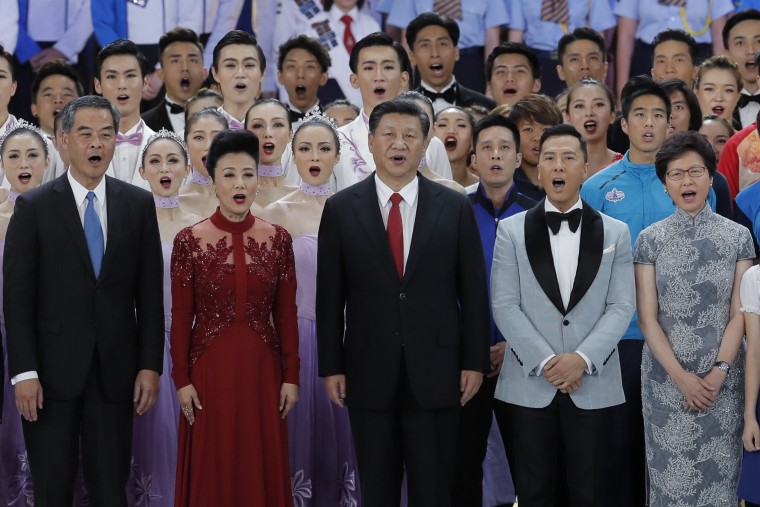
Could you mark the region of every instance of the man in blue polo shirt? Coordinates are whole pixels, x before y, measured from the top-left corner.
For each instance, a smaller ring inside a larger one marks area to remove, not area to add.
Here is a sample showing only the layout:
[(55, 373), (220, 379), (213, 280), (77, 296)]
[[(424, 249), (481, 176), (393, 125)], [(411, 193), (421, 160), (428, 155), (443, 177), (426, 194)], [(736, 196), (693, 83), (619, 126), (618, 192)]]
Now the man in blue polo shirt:
[[(475, 213), (484, 252), (487, 277), (490, 284), (490, 274), (497, 228), (502, 219), (532, 208), (537, 202), (518, 192), (513, 181), (514, 174), (521, 161), (519, 144), (520, 138), (516, 123), (499, 115), (487, 115), (476, 124), (473, 134), (473, 144), (474, 148), (473, 165), (481, 180), (475, 192), (469, 194)], [(491, 351), (491, 371), (484, 378), (480, 391), (461, 409), (457, 440), (456, 468), (452, 485), (452, 507), (482, 505), (483, 461), (486, 455), (487, 442), (493, 418), (495, 400), (494, 391), (503, 360), (506, 342), (491, 317), (490, 339)], [(505, 491), (491, 491), (499, 505), (508, 505), (513, 498), (504, 498)], [(499, 428), (506, 443), (509, 437), (505, 421), (499, 420)], [(511, 457), (510, 446), (506, 444), (507, 456)]]
[[(637, 76), (629, 80), (622, 90), (621, 101), (623, 117), (620, 125), (630, 140), (630, 148), (622, 159), (597, 173), (584, 182), (580, 195), (592, 208), (628, 224), (633, 245), (644, 228), (673, 214), (675, 206), (655, 173), (654, 163), (656, 154), (664, 142), (671, 110), (670, 100), (665, 91), (649, 77)], [(630, 325), (618, 346), (626, 403), (615, 408), (615, 422), (621, 438), (611, 443), (609, 452), (616, 456), (617, 469), (612, 475), (619, 479), (610, 485), (608, 493), (616, 506), (643, 506), (645, 502), (645, 462), (643, 424), (641, 397), (641, 361), (643, 336), (637, 325), (637, 316), (635, 313)], [(710, 188), (708, 202), (715, 210), (715, 192)]]

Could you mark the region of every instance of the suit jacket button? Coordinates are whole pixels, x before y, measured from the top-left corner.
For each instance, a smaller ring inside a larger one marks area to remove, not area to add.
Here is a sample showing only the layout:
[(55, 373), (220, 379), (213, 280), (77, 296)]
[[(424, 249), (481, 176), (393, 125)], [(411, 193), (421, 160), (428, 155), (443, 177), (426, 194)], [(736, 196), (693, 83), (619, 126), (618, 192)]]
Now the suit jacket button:
[(570, 322), (568, 322), (570, 321), (566, 319), (563, 321), (563, 325), (566, 326), (568, 326)]
[(402, 292), (402, 293), (399, 294), (399, 299), (403, 301), (404, 300), (406, 299), (406, 294)]

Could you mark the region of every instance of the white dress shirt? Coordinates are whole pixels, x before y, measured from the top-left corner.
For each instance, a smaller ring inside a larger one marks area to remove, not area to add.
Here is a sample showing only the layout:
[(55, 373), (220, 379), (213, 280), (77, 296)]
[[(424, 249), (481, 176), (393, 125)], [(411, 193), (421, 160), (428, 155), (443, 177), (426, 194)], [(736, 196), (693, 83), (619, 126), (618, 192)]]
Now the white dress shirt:
[[(410, 249), (416, 214), (419, 183), (418, 178), (414, 177), (410, 182), (398, 191), (402, 198), (399, 207), (402, 223), (403, 239), (404, 261), (404, 271), (406, 264)], [(389, 214), (392, 206), (390, 199), (394, 191), (389, 187), (375, 174), (375, 179), (377, 195), (384, 226), (387, 230)]]
[(140, 155), (143, 148), (147, 143), (148, 138), (154, 134), (154, 131), (147, 126), (141, 118), (138, 123), (123, 134), (128, 136), (135, 133), (142, 127), (142, 141), (139, 146), (126, 142), (120, 144), (115, 147), (114, 155), (108, 172), (106, 174), (122, 181), (143, 186), (140, 182), (143, 181), (139, 175), (138, 168), (141, 162)]
[[(756, 119), (757, 114), (760, 110), (760, 104), (754, 102), (750, 102), (744, 107), (739, 109), (739, 115), (742, 128), (746, 127), (752, 124)], [(753, 94), (750, 94), (746, 89), (742, 89), (741, 94), (744, 95), (756, 95), (760, 94), (760, 90)]]
[[(567, 221), (562, 221), (559, 230), (556, 235), (547, 227), (550, 240), (551, 251), (555, 270), (562, 300), (564, 307), (568, 306), (576, 275), (578, 263), (579, 251), (581, 238), (580, 225), (576, 231), (572, 232)], [(585, 360), (587, 367), (586, 372), (590, 374), (593, 370), (590, 359), (580, 351), (575, 351)], [(556, 355), (554, 353), (541, 362), (537, 370), (537, 374), (542, 374), (545, 364)], [(545, 212), (561, 212), (546, 199), (545, 204)], [(567, 213), (575, 209), (582, 209), (582, 202), (580, 199), (564, 213)]]
[[(107, 241), (107, 219), (106, 196), (106, 182), (104, 176), (94, 190), (95, 196), (93, 204), (100, 221), (103, 233), (104, 247), (104, 254)], [(74, 196), (74, 203), (77, 207), (82, 227), (84, 227), (84, 217), (88, 204), (87, 195), (89, 190), (76, 181), (72, 175), (70, 170), (66, 174)], [(28, 371), (19, 374), (10, 379), (13, 385), (24, 380), (34, 379), (38, 378), (38, 371)]]
[[(442, 110), (453, 105), (454, 104), (446, 102), (443, 98), (437, 98), (433, 103), (434, 114), (438, 114)], [(422, 88), (432, 92), (439, 93), (438, 91), (428, 84), (423, 81), (420, 81), (420, 85)], [(441, 89), (440, 93), (444, 92), (456, 84), (456, 79), (452, 76), (451, 80), (446, 86)]]
[(63, 53), (69, 61), (76, 62), (78, 54), (83, 50), (93, 31), (90, 0), (29, 0), (28, 5), (27, 31), (30, 37), (36, 41), (49, 42), (55, 42), (54, 47)]
[(170, 105), (172, 103), (179, 105), (176, 101), (171, 100), (167, 95), (165, 98), (166, 103), (164, 107), (166, 108), (169, 119), (172, 126), (172, 130), (176, 133), (183, 132), (185, 128), (185, 116), (184, 112), (172, 113)]

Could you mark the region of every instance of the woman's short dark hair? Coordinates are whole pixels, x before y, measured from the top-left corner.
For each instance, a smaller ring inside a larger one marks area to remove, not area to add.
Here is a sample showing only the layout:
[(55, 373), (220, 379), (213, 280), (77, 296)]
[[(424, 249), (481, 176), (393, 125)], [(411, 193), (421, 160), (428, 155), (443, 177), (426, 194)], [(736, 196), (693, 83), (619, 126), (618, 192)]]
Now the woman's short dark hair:
[(283, 109), (284, 113), (284, 117), (286, 120), (288, 125), (288, 129), (291, 129), (292, 125), (290, 118), (290, 114), (288, 109), (286, 105), (277, 99), (271, 98), (264, 98), (262, 99), (257, 99), (254, 103), (246, 112), (244, 120), (244, 125), (247, 126), (249, 120), (250, 112), (255, 108), (259, 106), (270, 104), (276, 105)]
[(655, 169), (658, 177), (664, 184), (669, 163), (687, 153), (691, 152), (695, 153), (701, 157), (708, 172), (711, 178), (717, 169), (717, 163), (715, 153), (712, 147), (705, 137), (699, 133), (690, 130), (685, 132), (676, 132), (668, 139), (665, 142), (656, 154), (655, 163)]
[[(660, 85), (670, 97), (676, 92), (680, 92), (683, 94), (690, 112), (689, 126), (689, 130), (697, 131), (701, 128), (702, 122), (702, 115), (698, 100), (696, 96), (689, 86), (678, 78), (673, 78), (660, 82)], [(671, 110), (672, 108), (672, 99), (671, 101)]]
[(196, 122), (203, 118), (211, 118), (218, 122), (222, 126), (222, 130), (225, 130), (229, 128), (229, 123), (226, 117), (219, 112), (216, 108), (206, 108), (193, 114), (186, 122), (184, 132), (184, 139), (186, 143), (192, 129), (192, 128)]
[(243, 153), (252, 156), (258, 169), (259, 161), (259, 142), (257, 137), (251, 132), (247, 130), (224, 130), (216, 136), (212, 142), (208, 153), (206, 167), (210, 177), (215, 180), (216, 167), (220, 158), (227, 154), (236, 153)]

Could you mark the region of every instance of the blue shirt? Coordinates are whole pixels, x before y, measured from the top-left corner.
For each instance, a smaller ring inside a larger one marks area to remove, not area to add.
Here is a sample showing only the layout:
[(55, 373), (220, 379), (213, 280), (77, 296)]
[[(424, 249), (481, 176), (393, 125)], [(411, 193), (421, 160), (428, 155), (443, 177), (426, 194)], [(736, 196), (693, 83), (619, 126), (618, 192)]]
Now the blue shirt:
[[(671, 216), (676, 208), (670, 197), (663, 189), (663, 184), (658, 178), (653, 164), (635, 164), (630, 161), (628, 151), (623, 158), (597, 173), (584, 182), (580, 192), (582, 199), (595, 209), (609, 216), (625, 222), (629, 227), (633, 249), (641, 231), (650, 225)], [(637, 316), (635, 312), (631, 324), (622, 339), (644, 339), (637, 325)], [(708, 199), (711, 208), (715, 210), (715, 194), (711, 187)]]
[[(485, 46), (485, 33), (488, 28), (509, 24), (510, 19), (505, 4), (503, 0), (461, 0), (463, 16), (461, 20), (457, 20), (460, 31), (459, 48), (480, 47)], [(420, 14), (433, 10), (434, 0), (395, 0), (386, 21), (388, 25), (404, 28), (415, 18)]]
[[(565, 33), (560, 24), (540, 20), (542, 2), (538, 0), (512, 0), (509, 13), (511, 21), (509, 28), (523, 31), (525, 44), (534, 49), (546, 51), (556, 51), (560, 39)], [(608, 2), (598, 0), (591, 2), (587, 0), (567, 0), (570, 14), (570, 22), (566, 27), (568, 32), (572, 32), (575, 28), (588, 26), (600, 32), (616, 26), (617, 22)]]
[[(481, 184), (478, 184), (477, 190), (469, 195), (474, 211), (481, 239), (485, 261), (487, 279), (490, 295), (490, 281), (494, 247), (498, 225), (501, 220), (529, 209), (536, 205), (535, 201), (518, 192), (514, 184), (508, 192), (501, 209), (496, 210), (492, 202), (486, 195)], [(489, 310), (491, 314), (490, 331), (490, 346), (506, 340), (497, 327), (493, 319), (492, 310), (489, 304)]]
[[(666, 29), (680, 29), (688, 31), (683, 22), (680, 12), (681, 7), (661, 5), (658, 0), (619, 0), (614, 9), (616, 15), (638, 20), (635, 38), (650, 44), (658, 33)], [(712, 3), (711, 19), (714, 20), (734, 11), (734, 5), (732, 0), (687, 0), (685, 9), (686, 20), (692, 32), (701, 31), (706, 25), (708, 3)], [(697, 43), (712, 43), (711, 31), (707, 29), (704, 34), (694, 37)]]
[(737, 222), (748, 227), (752, 233), (755, 244), (756, 252), (758, 251), (758, 238), (760, 238), (760, 185), (753, 183), (740, 191), (735, 198), (736, 218)]

